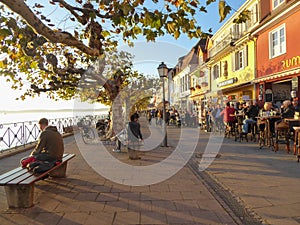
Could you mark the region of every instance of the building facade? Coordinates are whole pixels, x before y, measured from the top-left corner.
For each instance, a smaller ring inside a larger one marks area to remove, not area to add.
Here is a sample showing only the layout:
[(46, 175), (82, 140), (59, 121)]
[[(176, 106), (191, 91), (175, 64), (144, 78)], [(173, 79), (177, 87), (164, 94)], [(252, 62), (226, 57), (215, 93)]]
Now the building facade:
[[(271, 101), (280, 105), (282, 101), (295, 97), (299, 97), (299, 87), (298, 83), (300, 74), (300, 44), (298, 38), (298, 29), (300, 22), (300, 2), (295, 0), (286, 1), (280, 0), (262, 0), (260, 6), (261, 12), (261, 22), (259, 28), (254, 31), (253, 34), (256, 38), (257, 54), (256, 53), (257, 75), (255, 81), (257, 84), (257, 90), (258, 98), (264, 101)], [(296, 91), (292, 94), (290, 93)]]
[[(255, 39), (251, 36), (251, 32), (259, 23), (258, 17), (259, 19), (258, 1), (253, 0), (251, 1), (246, 1), (240, 8), (213, 36), (211, 40), (212, 42), (211, 46), (208, 50), (209, 54), (209, 60), (208, 65), (210, 69), (212, 84), (212, 90), (209, 97), (213, 103), (214, 102), (223, 103), (224, 101), (239, 102), (255, 99), (255, 85), (253, 81), (256, 75), (255, 64)], [(234, 21), (242, 10), (248, 10), (251, 16), (247, 22), (238, 24), (234, 22)]]

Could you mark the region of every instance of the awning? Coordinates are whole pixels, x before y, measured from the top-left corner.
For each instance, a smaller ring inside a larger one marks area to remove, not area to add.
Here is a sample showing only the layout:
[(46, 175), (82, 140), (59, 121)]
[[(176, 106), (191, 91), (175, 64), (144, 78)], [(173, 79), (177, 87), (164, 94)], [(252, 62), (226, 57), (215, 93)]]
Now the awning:
[(285, 71), (278, 73), (265, 76), (257, 78), (253, 81), (256, 83), (258, 83), (266, 81), (270, 81), (285, 77), (286, 79), (287, 77), (287, 79), (296, 74), (300, 74), (300, 68), (296, 69), (290, 70), (289, 71)]
[(239, 88), (246, 87), (253, 85), (255, 85), (251, 82), (244, 82), (246, 83), (242, 83), (235, 85), (230, 86), (226, 88), (221, 89), (221, 87), (218, 94), (222, 93), (223, 94), (227, 92), (231, 92)]

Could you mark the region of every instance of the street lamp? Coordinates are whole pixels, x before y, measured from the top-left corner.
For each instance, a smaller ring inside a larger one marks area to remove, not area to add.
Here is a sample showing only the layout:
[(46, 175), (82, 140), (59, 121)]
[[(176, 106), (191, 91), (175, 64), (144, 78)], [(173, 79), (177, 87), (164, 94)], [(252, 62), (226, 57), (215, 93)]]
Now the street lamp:
[(163, 126), (164, 134), (163, 147), (167, 147), (167, 134), (166, 119), (166, 115), (165, 98), (165, 91), (164, 78), (167, 77), (168, 71), (168, 69), (166, 65), (165, 65), (163, 61), (158, 67), (158, 72), (161, 79), (162, 77), (163, 93)]

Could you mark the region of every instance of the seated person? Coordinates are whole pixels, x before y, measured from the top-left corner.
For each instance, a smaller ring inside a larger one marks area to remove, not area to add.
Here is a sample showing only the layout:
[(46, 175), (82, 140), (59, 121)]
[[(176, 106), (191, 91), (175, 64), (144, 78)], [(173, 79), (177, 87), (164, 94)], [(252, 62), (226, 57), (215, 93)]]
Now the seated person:
[(30, 155), (33, 156), (38, 156), (38, 155), (43, 157), (45, 156), (57, 161), (61, 161), (63, 156), (64, 150), (64, 146), (63, 139), (61, 135), (55, 126), (49, 126), (48, 124), (48, 120), (45, 118), (43, 118), (39, 120), (39, 125), (42, 132), (41, 133), (38, 142), (36, 146), (33, 150)]
[[(58, 162), (62, 162), (63, 152), (64, 154), (64, 148), (63, 139), (61, 135), (55, 126), (48, 126), (48, 121), (45, 117), (39, 120), (39, 124), (41, 131), (38, 142), (36, 146), (31, 153), (29, 157), (22, 158), (20, 162), (23, 168), (27, 167), (32, 172), (38, 174), (43, 173), (55, 166)], [(48, 174), (41, 179), (47, 178), (50, 175)]]
[(281, 114), (283, 118), (294, 118), (295, 110), (292, 105), (290, 100), (285, 100), (282, 105), (281, 108)]
[(247, 134), (249, 129), (249, 125), (257, 122), (257, 118), (259, 113), (259, 107), (256, 101), (253, 101), (252, 105), (248, 108), (245, 112), (246, 119), (243, 120), (242, 132), (246, 134)]
[[(290, 100), (285, 100), (282, 105), (281, 108), (281, 115), (283, 119), (286, 118), (294, 118), (295, 110)], [(283, 120), (280, 122), (282, 123), (281, 125), (285, 126), (289, 126), (289, 131), (292, 132), (293, 132), (293, 126), (298, 125), (292, 122), (288, 123)]]
[(293, 107), (295, 111), (296, 112), (300, 112), (300, 105), (298, 101), (299, 100), (293, 100), (292, 103)]

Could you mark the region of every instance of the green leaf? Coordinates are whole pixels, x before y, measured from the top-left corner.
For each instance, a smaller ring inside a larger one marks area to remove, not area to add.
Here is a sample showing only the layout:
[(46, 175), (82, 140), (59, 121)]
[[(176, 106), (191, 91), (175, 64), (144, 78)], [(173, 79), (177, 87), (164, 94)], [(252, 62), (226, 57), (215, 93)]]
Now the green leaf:
[(3, 39), (8, 36), (12, 34), (10, 30), (5, 28), (1, 28), (3, 29), (0, 29), (0, 39)]
[(106, 30), (102, 31), (101, 33), (103, 37), (106, 37), (110, 36), (110, 32)]
[(37, 69), (38, 67), (38, 62), (34, 61), (33, 60), (30, 64), (30, 67), (34, 69)]

